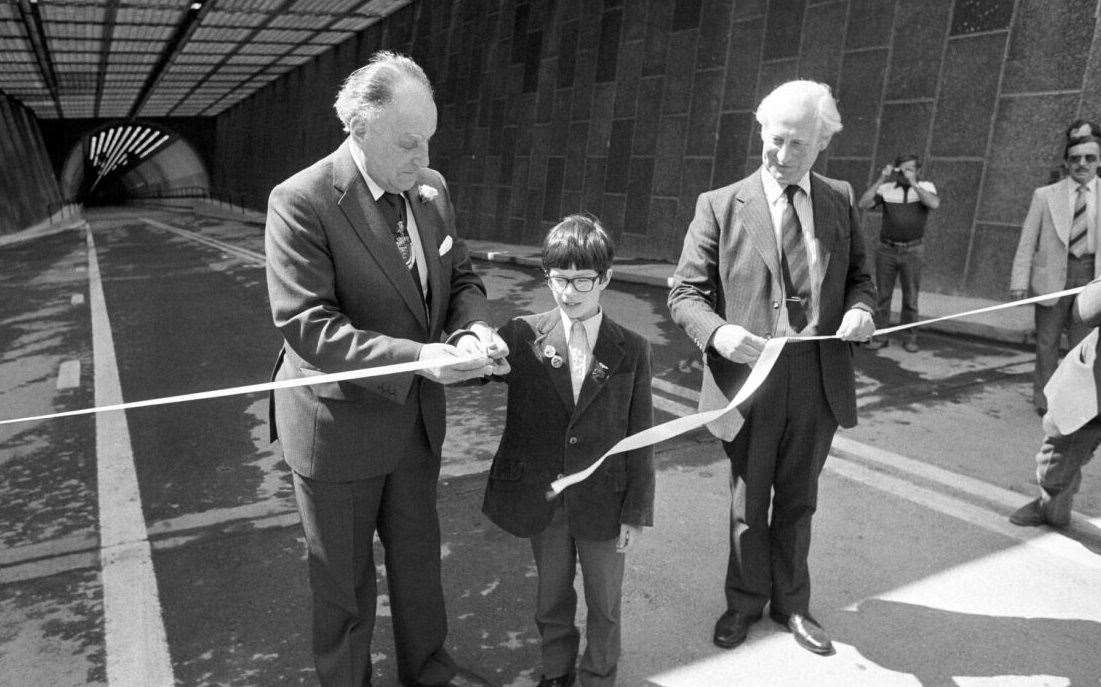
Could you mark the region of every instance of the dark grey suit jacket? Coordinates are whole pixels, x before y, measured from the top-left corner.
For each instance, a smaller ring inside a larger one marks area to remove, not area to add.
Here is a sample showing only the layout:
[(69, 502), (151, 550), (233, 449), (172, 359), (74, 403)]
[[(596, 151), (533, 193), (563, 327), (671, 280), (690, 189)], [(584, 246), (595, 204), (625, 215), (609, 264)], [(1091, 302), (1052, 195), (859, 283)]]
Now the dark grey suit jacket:
[[(417, 360), (423, 343), (439, 341), (444, 332), (453, 331), (474, 320), (488, 320), (488, 307), (483, 284), (473, 271), (463, 242), (455, 232), (453, 210), (443, 177), (431, 169), (423, 170), (416, 186), (406, 193), (424, 250), (431, 296), (430, 310), (427, 314), (417, 287), (403, 261), (382, 216), (352, 158), (349, 139), (333, 153), (275, 187), (270, 196), (265, 233), (268, 289), (274, 324), (286, 340), (273, 376), (279, 380)], [(432, 454), (438, 459), (445, 429), (445, 403), (443, 387), (411, 373), (358, 381), (322, 384), (277, 391), (273, 396), (273, 439), (278, 434), (287, 461), (296, 472), (318, 480), (343, 481), (384, 474), (405, 460), (424, 460), (425, 456), (408, 456), (411, 447), (424, 445), (417, 433), (426, 432)], [(437, 191), (430, 201), (420, 191), (422, 185)]]
[[(506, 425), (489, 474), (483, 509), (493, 522), (514, 535), (528, 537), (541, 532), (550, 521), (558, 499), (549, 502), (544, 495), (553, 479), (588, 467), (618, 440), (652, 426), (650, 346), (641, 336), (622, 327), (604, 315), (593, 352), (592, 372), (584, 379), (576, 404), (573, 399), (567, 344), (558, 310), (512, 319), (499, 332), (509, 347), (511, 371), (504, 379), (509, 384)], [(571, 534), (582, 540), (607, 540), (618, 536), (620, 524), (647, 526), (653, 523), (654, 473), (652, 446), (609, 457), (590, 478), (565, 490), (559, 498), (564, 499)], [(566, 362), (557, 368), (546, 354), (548, 346)]]
[[(718, 355), (709, 345), (715, 330), (726, 323), (741, 325), (757, 336), (773, 336), (783, 304), (782, 279), (774, 230), (759, 170), (732, 185), (700, 194), (667, 301), (673, 319), (705, 354), (704, 378), (701, 393), (701, 411), (725, 406), (748, 377), (750, 366), (732, 362)], [(875, 301), (875, 288), (867, 267), (859, 221), (849, 183), (811, 173), (811, 195), (815, 231), (824, 268), (819, 306), (818, 329), (821, 334), (835, 333), (846, 311), (859, 303), (872, 312)], [(850, 343), (833, 340), (820, 343), (823, 386), (832, 411), (840, 426), (853, 426), (857, 419)]]

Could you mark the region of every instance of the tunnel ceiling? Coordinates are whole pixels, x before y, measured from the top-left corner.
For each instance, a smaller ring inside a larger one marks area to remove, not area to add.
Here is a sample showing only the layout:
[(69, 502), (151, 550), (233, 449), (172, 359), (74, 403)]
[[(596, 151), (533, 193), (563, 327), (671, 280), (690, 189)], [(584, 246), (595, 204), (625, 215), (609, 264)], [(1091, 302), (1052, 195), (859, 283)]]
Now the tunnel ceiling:
[(222, 112), (284, 73), (340, 43), (409, 2), (407, 0), (0, 0), (0, 90), (22, 101), (42, 119), (211, 116)]

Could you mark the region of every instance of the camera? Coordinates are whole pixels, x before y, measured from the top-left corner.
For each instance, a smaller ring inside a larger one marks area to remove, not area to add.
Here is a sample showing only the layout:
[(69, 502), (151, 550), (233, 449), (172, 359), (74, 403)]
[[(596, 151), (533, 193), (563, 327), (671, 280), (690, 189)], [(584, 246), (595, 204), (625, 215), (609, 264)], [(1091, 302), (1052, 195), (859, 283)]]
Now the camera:
[(904, 186), (909, 185), (909, 181), (905, 175), (900, 167), (894, 167), (892, 172), (894, 181), (898, 184)]

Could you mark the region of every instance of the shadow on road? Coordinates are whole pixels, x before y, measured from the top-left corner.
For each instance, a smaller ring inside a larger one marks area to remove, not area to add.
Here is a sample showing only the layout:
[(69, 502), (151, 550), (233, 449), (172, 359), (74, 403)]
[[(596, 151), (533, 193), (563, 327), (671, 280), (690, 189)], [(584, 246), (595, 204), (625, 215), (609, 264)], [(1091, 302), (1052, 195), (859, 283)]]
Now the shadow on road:
[(1096, 685), (1101, 666), (1097, 650), (1101, 645), (1101, 623), (1084, 620), (1048, 618), (998, 617), (955, 612), (891, 601), (872, 599), (861, 603), (856, 611), (842, 611), (830, 620), (834, 638), (852, 645), (867, 659), (887, 669), (913, 675), (926, 687), (956, 686), (955, 677), (1054, 676), (1067, 678), (1071, 686)]

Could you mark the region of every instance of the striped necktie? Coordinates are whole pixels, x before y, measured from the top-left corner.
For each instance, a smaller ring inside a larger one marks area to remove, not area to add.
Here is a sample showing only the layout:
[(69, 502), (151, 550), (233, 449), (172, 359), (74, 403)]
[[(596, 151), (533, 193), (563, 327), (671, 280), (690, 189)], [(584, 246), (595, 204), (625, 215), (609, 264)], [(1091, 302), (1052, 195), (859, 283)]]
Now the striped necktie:
[(1087, 199), (1088, 187), (1084, 184), (1077, 187), (1076, 196), (1069, 245), (1069, 252), (1077, 258), (1089, 252), (1089, 248), (1087, 238), (1089, 230), (1089, 226), (1087, 211)]
[(788, 203), (781, 217), (782, 241), (781, 265), (786, 295), (785, 300), (789, 323), (797, 334), (806, 327), (808, 321), (807, 310), (811, 293), (808, 259), (801, 224), (794, 203), (795, 194), (801, 189), (797, 184), (789, 184), (784, 190)]

